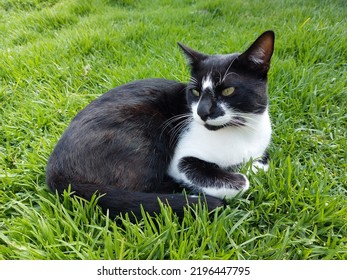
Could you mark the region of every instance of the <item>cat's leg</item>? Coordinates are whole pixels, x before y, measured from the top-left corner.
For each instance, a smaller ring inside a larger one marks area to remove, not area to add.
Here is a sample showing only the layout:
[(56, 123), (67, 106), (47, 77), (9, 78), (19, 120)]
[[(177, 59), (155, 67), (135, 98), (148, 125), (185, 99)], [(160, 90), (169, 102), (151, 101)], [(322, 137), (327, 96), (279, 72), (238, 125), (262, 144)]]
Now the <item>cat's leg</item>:
[(252, 170), (255, 174), (256, 173), (261, 169), (265, 171), (268, 171), (269, 165), (269, 160), (270, 158), (268, 152), (266, 151), (262, 157), (253, 162), (252, 166)]
[(208, 195), (224, 199), (233, 197), (240, 192), (249, 189), (249, 181), (245, 175), (238, 173), (231, 173), (222, 169), (216, 164), (193, 157), (184, 157), (179, 160), (178, 168), (184, 183), (187, 187), (192, 189), (198, 192), (202, 192)]

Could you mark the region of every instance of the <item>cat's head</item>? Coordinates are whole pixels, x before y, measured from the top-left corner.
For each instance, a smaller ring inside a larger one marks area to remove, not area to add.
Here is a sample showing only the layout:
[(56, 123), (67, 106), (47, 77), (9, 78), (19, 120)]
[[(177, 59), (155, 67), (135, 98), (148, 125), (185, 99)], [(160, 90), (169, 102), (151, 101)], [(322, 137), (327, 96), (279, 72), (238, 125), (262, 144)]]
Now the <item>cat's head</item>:
[(201, 53), (179, 43), (179, 45), (188, 59), (191, 69), (191, 78), (187, 88), (187, 100), (192, 112), (194, 120), (200, 123), (210, 130), (217, 130), (225, 127), (246, 125), (251, 116), (262, 114), (267, 110), (268, 101), (267, 90), (267, 75), (270, 65), (270, 61), (274, 47), (274, 31), (266, 31), (256, 39), (254, 43), (244, 52), (240, 54), (236, 53), (225, 55), (209, 55)]

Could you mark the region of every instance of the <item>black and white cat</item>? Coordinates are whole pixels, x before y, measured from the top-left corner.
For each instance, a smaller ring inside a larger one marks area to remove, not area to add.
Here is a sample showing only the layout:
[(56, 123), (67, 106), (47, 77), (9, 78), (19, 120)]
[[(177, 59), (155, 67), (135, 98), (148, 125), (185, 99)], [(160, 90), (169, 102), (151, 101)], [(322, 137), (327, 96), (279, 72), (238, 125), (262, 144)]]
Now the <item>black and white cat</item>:
[[(249, 182), (246, 176), (233, 171), (238, 165), (254, 159), (254, 167), (267, 169), (268, 156), (266, 151), (271, 137), (271, 126), (268, 110), (267, 75), (274, 46), (274, 33), (266, 30), (243, 54), (213, 55), (206, 55), (179, 44), (189, 61), (191, 69), (191, 78), (188, 84), (162, 79), (152, 79), (137, 81), (115, 88), (98, 98), (77, 114), (57, 144), (49, 160), (46, 171), (47, 183), (52, 190), (61, 193), (71, 185), (71, 189), (79, 196), (89, 199), (96, 192), (103, 195), (97, 202), (113, 219), (120, 213), (133, 213), (136, 217), (141, 218), (141, 206), (150, 213), (157, 213), (161, 210), (158, 199), (172, 207), (173, 211), (182, 217), (184, 206), (198, 203), (201, 197), (193, 194), (204, 194), (203, 198), (210, 210), (223, 205), (225, 200), (249, 188)], [(187, 188), (192, 195), (182, 194), (180, 187)]]

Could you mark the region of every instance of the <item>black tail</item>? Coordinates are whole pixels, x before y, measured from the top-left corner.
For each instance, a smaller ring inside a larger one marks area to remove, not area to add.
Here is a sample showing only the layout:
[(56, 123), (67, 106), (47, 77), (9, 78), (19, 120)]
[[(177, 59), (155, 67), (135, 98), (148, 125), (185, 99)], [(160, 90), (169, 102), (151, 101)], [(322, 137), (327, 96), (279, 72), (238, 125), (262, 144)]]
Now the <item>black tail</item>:
[(102, 208), (104, 212), (109, 211), (109, 217), (113, 219), (118, 215), (128, 213), (130, 218), (136, 217), (138, 219), (142, 219), (141, 205), (145, 211), (152, 215), (161, 211), (159, 200), (164, 204), (169, 205), (178, 217), (183, 217), (185, 207), (195, 205), (206, 202), (208, 209), (211, 210), (224, 205), (223, 200), (210, 196), (205, 195), (203, 196), (196, 196), (181, 194), (173, 194), (151, 193), (129, 191), (107, 186), (97, 187), (91, 184), (72, 184), (71, 189), (78, 196), (89, 200), (98, 189), (97, 194), (103, 195), (98, 198), (98, 205)]

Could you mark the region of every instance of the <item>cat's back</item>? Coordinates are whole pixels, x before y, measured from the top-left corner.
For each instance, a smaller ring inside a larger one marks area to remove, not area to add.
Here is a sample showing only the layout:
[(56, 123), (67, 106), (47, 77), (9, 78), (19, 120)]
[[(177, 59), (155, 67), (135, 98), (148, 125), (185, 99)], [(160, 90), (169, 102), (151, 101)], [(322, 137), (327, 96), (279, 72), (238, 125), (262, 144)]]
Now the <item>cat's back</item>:
[(145, 121), (145, 117), (150, 117), (157, 116), (151, 121), (160, 121), (175, 114), (179, 114), (186, 109), (185, 100), (185, 91), (186, 85), (175, 81), (164, 79), (144, 79), (125, 84), (112, 89), (93, 101), (76, 115), (72, 121), (67, 131), (71, 130), (90, 129), (115, 128), (115, 126), (126, 125), (129, 127), (133, 124), (140, 124)]
[[(53, 187), (57, 179), (65, 181), (65, 185), (71, 181), (100, 183), (123, 186), (127, 185), (126, 180), (133, 178), (132, 188), (141, 185), (154, 186), (156, 181), (164, 175), (165, 169), (173, 148), (167, 146), (168, 134), (162, 132), (164, 123), (173, 116), (184, 113), (187, 109), (185, 98), (185, 84), (174, 81), (162, 79), (148, 79), (133, 82), (117, 87), (104, 94), (92, 102), (77, 114), (58, 142), (51, 156), (47, 166), (47, 183)], [(157, 174), (151, 170), (163, 169), (158, 177), (153, 179), (151, 174)], [(138, 168), (135, 176), (134, 165)], [(157, 163), (154, 167), (153, 162)]]
[(186, 84), (177, 81), (165, 79), (157, 78), (147, 79), (139, 80), (127, 83), (110, 90), (109, 93), (116, 92), (124, 92), (135, 91), (137, 95), (142, 96), (148, 95), (148, 94), (152, 95), (161, 94), (159, 95), (165, 94), (163, 95), (177, 94), (179, 90), (185, 90)]
[(88, 106), (86, 108), (95, 106), (102, 106), (99, 104), (106, 104), (111, 103), (116, 106), (128, 106), (139, 105), (148, 102), (152, 104), (170, 99), (174, 100), (178, 97), (185, 93), (186, 84), (171, 80), (163, 79), (155, 78), (157, 79), (149, 79), (139, 80), (118, 86), (105, 93), (95, 100)]

